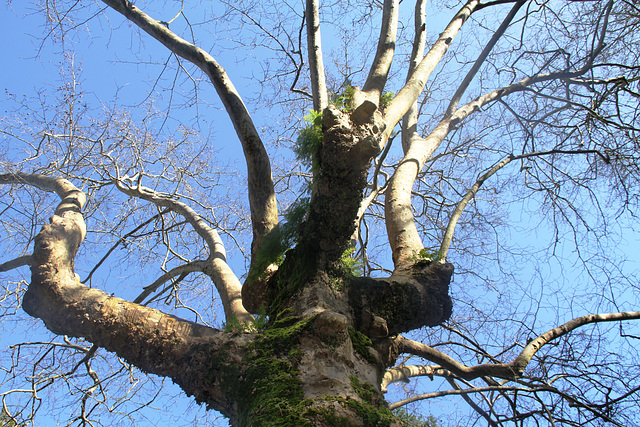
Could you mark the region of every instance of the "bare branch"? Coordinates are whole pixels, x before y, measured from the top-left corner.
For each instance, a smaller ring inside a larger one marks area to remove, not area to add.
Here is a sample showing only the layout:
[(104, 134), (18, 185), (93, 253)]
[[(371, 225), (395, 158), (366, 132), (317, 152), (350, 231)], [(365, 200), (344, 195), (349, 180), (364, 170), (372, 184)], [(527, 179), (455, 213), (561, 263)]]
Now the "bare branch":
[(141, 294), (132, 301), (136, 303), (142, 303), (147, 297), (158, 289), (163, 284), (177, 276), (183, 277), (192, 272), (204, 272), (207, 268), (207, 263), (203, 261), (195, 261), (175, 267), (162, 275), (152, 283), (146, 286)]
[[(489, 414), (485, 411), (477, 404), (471, 398), (468, 393), (460, 393), (461, 396), (474, 411), (484, 418), (491, 427), (497, 427), (498, 425), (491, 418)], [(445, 378), (450, 385), (457, 391), (462, 392), (463, 389), (459, 386), (453, 377), (449, 375), (445, 376)], [(503, 390), (497, 390), (501, 392), (505, 390)]]
[(191, 62), (205, 72), (212, 82), (230, 117), (242, 145), (247, 165), (249, 198), (253, 229), (253, 236), (252, 253), (254, 256), (264, 237), (278, 222), (277, 203), (273, 183), (269, 158), (249, 113), (242, 99), (224, 70), (210, 54), (174, 34), (166, 26), (147, 15), (129, 1), (115, 0), (102, 0), (109, 6), (120, 13), (143, 30), (156, 39), (177, 55)]
[(313, 102), (314, 110), (321, 111), (328, 106), (328, 94), (326, 85), (322, 49), (318, 0), (307, 0), (305, 13), (307, 32), (307, 37), (310, 74), (313, 96)]
[(482, 65), (486, 60), (492, 50), (506, 31), (519, 10), (526, 2), (526, 0), (519, 0), (514, 5), (500, 26), (486, 45), (473, 65), (461, 83), (456, 92), (453, 96), (445, 113), (446, 117), (451, 116), (455, 110), (462, 96), (477, 73)]
[(499, 89), (485, 94), (479, 97), (460, 108), (450, 115), (453, 125), (457, 125), (471, 114), (479, 110), (489, 103), (514, 93), (526, 90), (533, 85), (544, 82), (554, 80), (572, 80), (585, 74), (592, 70), (595, 60), (605, 47), (605, 34), (608, 22), (608, 17), (613, 3), (611, 0), (607, 5), (605, 11), (605, 19), (601, 31), (600, 40), (596, 43), (594, 38), (594, 45), (584, 61), (583, 66), (575, 70), (566, 70), (534, 75)]
[[(406, 80), (409, 80), (423, 57), (426, 44), (427, 31), (426, 26), (426, 0), (417, 0), (414, 13), (414, 41)], [(417, 129), (418, 121), (418, 100), (416, 99), (403, 118), (401, 132), (402, 147), (405, 155), (413, 142), (419, 138)]]
[(511, 386), (487, 386), (485, 387), (475, 387), (467, 389), (449, 390), (445, 390), (437, 392), (415, 395), (397, 402), (390, 404), (389, 407), (392, 410), (405, 405), (416, 401), (451, 395), (464, 395), (472, 393), (481, 393), (491, 391), (515, 391), (530, 392), (541, 391), (544, 389), (530, 389), (525, 387)]
[(242, 304), (241, 291), (242, 285), (227, 263), (224, 245), (217, 231), (209, 226), (204, 219), (189, 206), (182, 202), (156, 192), (141, 185), (138, 179), (133, 186), (126, 186), (124, 181), (135, 182), (128, 177), (124, 177), (113, 181), (117, 188), (125, 194), (143, 199), (162, 207), (168, 208), (180, 214), (190, 223), (193, 228), (205, 241), (209, 250), (209, 256), (206, 262), (186, 265), (176, 268), (180, 271), (172, 275), (165, 275), (161, 278), (163, 282), (176, 275), (184, 273), (189, 269), (197, 267), (211, 277), (221, 298), (227, 320), (234, 318), (243, 323), (249, 323), (253, 320), (253, 316), (247, 312)]
[(546, 344), (558, 338), (567, 334), (578, 327), (593, 323), (609, 322), (636, 319), (640, 319), (640, 311), (634, 311), (632, 312), (627, 312), (600, 314), (592, 314), (579, 317), (571, 320), (560, 326), (546, 332), (528, 343), (517, 358), (512, 363), (519, 373), (523, 371), (537, 351), (541, 349)]
[(0, 264), (0, 272), (5, 272), (22, 266), (26, 266), (31, 265), (32, 255), (25, 255), (14, 259)]
[(450, 218), (438, 252), (440, 258), (445, 261), (452, 240), (454, 231), (458, 220), (467, 204), (473, 199), (484, 182), (502, 168), (514, 160), (557, 154), (597, 154), (607, 163), (609, 163), (609, 158), (597, 150), (549, 150), (549, 151), (530, 153), (519, 155), (510, 155), (496, 164), (486, 172), (480, 176), (457, 205)]
[(89, 281), (97, 270), (117, 247), (124, 242), (127, 238), (148, 225), (149, 224), (159, 218), (166, 213), (171, 211), (169, 209), (165, 209), (156, 215), (143, 222), (120, 238), (106, 253), (98, 262), (92, 269), (87, 276), (82, 282), (85, 283)]
[(511, 362), (507, 363), (485, 364), (470, 367), (463, 364), (434, 348), (400, 336), (398, 338), (400, 351), (422, 357), (432, 362), (439, 364), (456, 375), (467, 380), (486, 376), (513, 380), (521, 376), (529, 362), (538, 350), (551, 341), (570, 332), (578, 327), (593, 323), (640, 319), (640, 311), (628, 312), (586, 315), (574, 319), (541, 335), (527, 344), (520, 354)]

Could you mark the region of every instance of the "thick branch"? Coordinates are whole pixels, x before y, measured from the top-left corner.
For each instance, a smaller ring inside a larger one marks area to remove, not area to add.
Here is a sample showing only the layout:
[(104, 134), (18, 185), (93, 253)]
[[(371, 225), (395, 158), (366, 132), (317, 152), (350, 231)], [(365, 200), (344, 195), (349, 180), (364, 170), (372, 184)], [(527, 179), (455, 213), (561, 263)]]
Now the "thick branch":
[(434, 375), (439, 370), (446, 371), (437, 366), (427, 365), (403, 365), (398, 367), (387, 369), (381, 381), (381, 391), (386, 392), (389, 385), (399, 381), (407, 382), (408, 384), (410, 378), (421, 376), (427, 376), (432, 380)]
[(451, 128), (451, 120), (442, 120), (426, 138), (415, 139), (416, 143), (411, 144), (405, 156), (391, 178), (387, 189), (385, 201), (385, 220), (388, 238), (392, 251), (392, 257), (396, 271), (412, 266), (413, 259), (417, 252), (424, 248), (413, 217), (411, 194), (415, 180), (427, 160), (447, 136)]
[(418, 143), (411, 144), (399, 166), (390, 180), (385, 203), (385, 216), (388, 236), (391, 247), (394, 264), (396, 269), (401, 269), (407, 266), (416, 252), (420, 251), (423, 247), (412, 213), (411, 191), (414, 183), (425, 162), (433, 153), (451, 130), (475, 112), (480, 111), (482, 107), (505, 96), (528, 89), (532, 85), (555, 79), (571, 79), (587, 73), (591, 68), (595, 59), (605, 45), (601, 39), (587, 57), (583, 66), (577, 70), (569, 71), (561, 71), (536, 75), (525, 78), (515, 83), (485, 94), (459, 108), (449, 116), (445, 116), (426, 138), (414, 138)]
[(370, 336), (376, 336), (380, 331), (376, 326), (382, 320), (386, 326), (384, 335), (394, 335), (427, 326), (437, 326), (448, 320), (451, 314), (452, 304), (449, 294), (449, 284), (454, 271), (453, 265), (447, 263), (427, 262), (415, 263), (411, 270), (407, 270), (400, 274), (395, 274), (387, 278), (369, 278), (365, 277), (352, 279), (349, 284), (349, 302), (354, 315), (354, 327)]
[(320, 25), (318, 0), (306, 0), (306, 6), (305, 15), (307, 27), (307, 38), (309, 62), (310, 74), (313, 96), (313, 102), (314, 110), (321, 111), (328, 106), (328, 95), (326, 85), (322, 51)]
[(110, 296), (99, 290), (85, 287), (74, 272), (74, 257), (87, 231), (81, 211), (86, 199), (86, 195), (66, 179), (56, 179), (40, 174), (17, 174), (0, 175), (0, 183), (14, 183), (29, 184), (48, 191), (55, 191), (62, 199), (48, 225), (44, 226), (35, 239), (32, 267), (32, 281), (23, 297), (23, 308), (29, 315), (41, 319), (49, 330), (57, 334), (84, 338), (96, 345), (112, 351), (144, 371), (171, 378), (189, 394), (195, 396), (198, 401), (204, 401), (231, 417), (235, 414), (235, 408), (223, 393), (206, 386), (206, 379), (218, 374), (213, 366), (202, 366), (209, 360), (200, 354), (205, 348), (207, 357), (224, 347), (228, 351), (227, 358), (240, 353), (239, 346), (251, 339), (248, 335), (236, 337), (211, 328), (171, 316), (156, 310)]
[(126, 17), (177, 55), (191, 62), (205, 72), (212, 82), (232, 121), (237, 134), (242, 144), (248, 171), (248, 186), (253, 232), (252, 255), (256, 253), (264, 236), (278, 224), (278, 217), (276, 199), (271, 172), (270, 162), (266, 151), (249, 113), (240, 96), (225, 71), (210, 54), (174, 34), (166, 26), (147, 15), (127, 0), (102, 0), (106, 4)]
[(227, 263), (224, 245), (217, 231), (209, 226), (203, 218), (190, 207), (184, 203), (159, 194), (154, 191), (144, 187), (138, 183), (136, 187), (127, 186), (123, 184), (125, 178), (113, 180), (119, 190), (128, 195), (144, 199), (162, 207), (168, 208), (182, 215), (192, 226), (197, 233), (203, 238), (209, 249), (210, 253), (208, 259), (199, 266), (213, 281), (221, 298), (227, 320), (234, 318), (241, 322), (251, 322), (253, 318), (242, 305), (241, 292), (241, 284)]
[(382, 22), (376, 54), (368, 75), (367, 79), (362, 89), (362, 95), (364, 95), (361, 100), (354, 99), (354, 107), (357, 107), (366, 99), (377, 105), (387, 80), (388, 75), (393, 59), (395, 48), (397, 34), (399, 11), (399, 0), (384, 0)]
[(420, 62), (415, 71), (411, 77), (385, 110), (384, 119), (387, 126), (387, 132), (390, 133), (394, 127), (411, 107), (418, 98), (423, 90), (427, 80), (448, 49), (464, 23), (469, 17), (479, 2), (478, 0), (469, 0), (461, 9), (452, 20), (426, 55)]

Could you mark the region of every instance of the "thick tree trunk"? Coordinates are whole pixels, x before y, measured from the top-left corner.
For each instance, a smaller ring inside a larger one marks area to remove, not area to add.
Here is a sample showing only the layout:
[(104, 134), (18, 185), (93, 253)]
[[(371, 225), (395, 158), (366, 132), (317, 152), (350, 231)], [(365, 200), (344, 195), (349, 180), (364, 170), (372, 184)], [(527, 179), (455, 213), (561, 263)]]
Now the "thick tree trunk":
[(245, 347), (245, 356), (239, 365), (228, 359), (223, 360), (225, 374), (217, 386), (236, 402), (237, 413), (231, 419), (234, 425), (272, 426), (339, 425), (394, 425), (393, 418), (379, 390), (380, 379), (385, 369), (366, 338), (350, 327), (346, 316), (328, 310), (317, 313), (309, 313), (304, 317), (293, 315), (287, 309), (266, 331), (261, 331), (254, 341)]

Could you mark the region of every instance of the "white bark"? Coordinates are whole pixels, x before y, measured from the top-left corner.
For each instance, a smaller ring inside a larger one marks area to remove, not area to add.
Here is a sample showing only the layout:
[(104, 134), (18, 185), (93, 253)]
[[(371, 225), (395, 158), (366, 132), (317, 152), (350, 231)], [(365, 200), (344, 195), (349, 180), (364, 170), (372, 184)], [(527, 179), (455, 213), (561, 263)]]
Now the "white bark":
[(322, 49), (320, 25), (319, 8), (318, 0), (307, 0), (305, 14), (307, 30), (307, 44), (313, 99), (313, 104), (314, 110), (321, 111), (328, 106), (328, 95), (325, 76)]
[(264, 237), (278, 222), (277, 203), (272, 179), (270, 162), (267, 153), (244, 102), (223, 68), (209, 53), (181, 38), (169, 30), (166, 26), (147, 15), (129, 1), (115, 0), (103, 0), (103, 2), (121, 14), (164, 45), (172, 52), (196, 65), (209, 77), (226, 109), (242, 145), (247, 165), (249, 198), (253, 230), (252, 254), (256, 253)]
[[(249, 323), (253, 320), (253, 316), (242, 305), (241, 291), (242, 285), (227, 263), (224, 245), (217, 231), (208, 225), (205, 220), (190, 207), (184, 203), (164, 195), (160, 195), (153, 191), (138, 184), (134, 187), (125, 185), (126, 177), (119, 179), (115, 179), (114, 183), (120, 191), (128, 195), (146, 200), (158, 206), (168, 208), (182, 215), (193, 228), (203, 239), (209, 249), (209, 256), (206, 260), (192, 265), (193, 268), (198, 267), (201, 271), (210, 276), (220, 296), (224, 308), (227, 321), (235, 319), (241, 323)], [(176, 274), (185, 273), (182, 270)]]
[(377, 106), (383, 91), (393, 59), (397, 35), (399, 12), (399, 0), (384, 0), (383, 13), (380, 34), (376, 53), (366, 81), (360, 93), (354, 96), (354, 108), (356, 108), (366, 100), (371, 102)]

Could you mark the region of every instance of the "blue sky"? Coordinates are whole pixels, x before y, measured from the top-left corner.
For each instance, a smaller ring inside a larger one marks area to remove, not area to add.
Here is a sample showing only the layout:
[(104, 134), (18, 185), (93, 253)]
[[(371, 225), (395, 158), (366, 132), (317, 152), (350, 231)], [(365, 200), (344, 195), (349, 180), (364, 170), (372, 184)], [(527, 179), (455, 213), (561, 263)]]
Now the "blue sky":
[[(130, 107), (144, 101), (164, 62), (170, 57), (166, 50), (147, 37), (140, 45), (136, 36), (117, 14), (108, 12), (114, 31), (108, 31), (98, 26), (88, 25), (91, 33), (81, 37), (81, 41), (69, 46), (75, 53), (73, 61), (81, 70), (80, 77), (87, 101), (97, 107), (102, 103)], [(4, 41), (0, 58), (0, 82), (7, 93), (18, 97), (31, 96), (43, 88), (54, 90), (61, 82), (60, 69), (68, 69), (69, 57), (65, 60), (60, 54), (60, 46), (46, 41), (42, 49), (39, 39), (43, 25), (41, 16), (29, 16), (22, 2), (12, 2), (14, 13), (4, 8), (0, 14), (0, 36)], [(570, 310), (563, 312), (557, 320), (565, 321), (574, 315), (583, 315), (584, 298), (576, 298), (576, 306), (571, 306), (570, 301), (559, 301), (563, 296), (563, 287), (574, 284), (587, 295), (590, 284), (588, 274), (581, 270), (569, 237), (558, 245), (557, 256), (551, 256), (544, 265), (536, 266), (527, 265), (513, 274), (524, 281), (519, 286), (522, 294), (534, 295), (522, 305), (540, 303), (537, 320), (551, 320), (558, 305), (562, 304)], [(202, 103), (201, 116), (195, 121), (193, 108), (186, 108), (166, 124), (167, 128), (177, 127), (180, 121), (198, 128), (206, 135), (213, 134), (215, 147), (220, 150), (219, 157), (232, 164), (239, 174), (243, 173), (244, 164), (229, 122), (220, 106), (210, 85), (203, 81), (199, 86)], [(640, 237), (633, 218), (624, 216), (619, 219), (616, 232), (620, 236), (614, 249), (615, 255), (599, 254), (617, 264), (619, 259), (626, 258), (622, 273), (638, 271), (639, 266), (636, 255), (640, 249)], [(256, 95), (246, 86), (252, 73), (251, 66), (260, 63), (258, 58), (246, 58), (239, 62), (231, 51), (228, 57), (219, 58), (230, 74), (244, 96)], [(529, 231), (495, 230), (522, 247), (533, 246), (551, 239), (551, 231), (544, 225)], [(182, 413), (192, 411), (191, 401), (172, 385), (168, 394), (155, 402), (152, 406), (171, 409), (180, 417)], [(1, 344), (5, 345), (23, 339), (24, 329), (30, 329), (30, 339), (51, 339), (42, 327), (33, 328), (37, 321), (30, 321), (3, 332)], [(526, 213), (527, 203), (514, 205), (508, 213), (510, 222), (527, 225), (533, 216)], [(636, 301), (638, 290), (617, 288), (616, 293), (624, 309), (631, 309), (626, 303)], [(162, 414), (152, 411), (145, 412), (150, 425), (182, 425), (173, 421), (165, 421)], [(155, 64), (151, 66), (141, 66), (131, 61), (128, 52), (132, 49)], [(453, 296), (466, 296), (464, 279), (457, 278), (452, 286)], [(258, 123), (267, 122), (269, 111), (256, 115)], [(38, 425), (56, 425), (57, 421), (47, 420), (44, 414)], [(474, 297), (481, 298), (483, 290), (479, 287), (473, 291)], [(494, 285), (508, 288), (511, 284), (497, 281)], [(183, 425), (190, 425), (193, 415), (189, 414)], [(437, 401), (429, 411), (439, 413)], [(234, 267), (240, 274), (244, 267), (241, 263)], [(169, 82), (173, 75), (169, 73), (163, 76)], [(50, 404), (55, 405), (55, 398), (48, 397)], [(538, 285), (545, 282), (551, 282), (546, 288)], [(538, 332), (542, 332), (537, 325), (533, 328)], [(175, 106), (174, 113), (183, 107)], [(211, 106), (204, 107), (205, 102), (210, 102)], [(486, 290), (487, 294), (494, 295), (491, 290)], [(531, 310), (527, 305), (522, 311)], [(179, 396), (175, 401), (171, 394)]]

